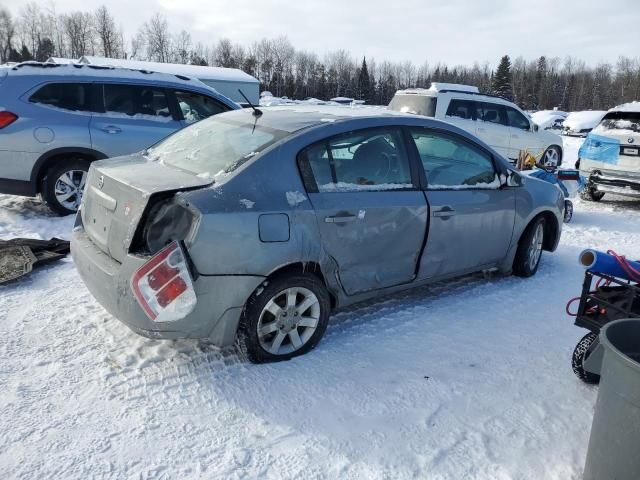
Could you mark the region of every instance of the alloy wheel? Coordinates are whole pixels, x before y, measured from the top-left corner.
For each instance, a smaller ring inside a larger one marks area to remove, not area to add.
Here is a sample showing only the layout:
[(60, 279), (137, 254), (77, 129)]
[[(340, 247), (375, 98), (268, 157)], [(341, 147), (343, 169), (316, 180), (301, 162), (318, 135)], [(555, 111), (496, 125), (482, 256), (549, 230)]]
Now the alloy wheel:
[(71, 211), (77, 211), (81, 203), (87, 176), (87, 172), (82, 170), (70, 170), (59, 176), (55, 183), (54, 189), (56, 201), (63, 207)]
[(316, 330), (320, 319), (320, 303), (317, 297), (311, 290), (301, 287), (291, 287), (276, 294), (265, 304), (257, 324), (257, 330), (260, 346), (266, 351), (273, 355), (285, 355), (296, 351), (303, 347), (311, 338)]
[(529, 268), (534, 271), (540, 259), (542, 253), (544, 233), (544, 227), (542, 223), (539, 223), (537, 226), (530, 245), (528, 257)]

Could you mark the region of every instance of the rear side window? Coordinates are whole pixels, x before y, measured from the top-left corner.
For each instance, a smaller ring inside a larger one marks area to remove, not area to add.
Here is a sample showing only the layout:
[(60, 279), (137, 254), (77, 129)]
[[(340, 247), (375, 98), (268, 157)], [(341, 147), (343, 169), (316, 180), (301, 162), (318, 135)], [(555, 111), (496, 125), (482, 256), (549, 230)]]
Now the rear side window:
[(197, 93), (182, 91), (175, 91), (177, 101), (183, 117), (186, 123), (193, 123), (223, 112), (229, 110), (228, 108), (212, 98)]
[(92, 104), (90, 96), (90, 85), (81, 83), (51, 83), (42, 87), (33, 94), (29, 99), (30, 103), (35, 103), (73, 111), (92, 111)]
[(509, 107), (504, 107), (506, 108), (508, 120), (511, 127), (518, 128), (524, 130), (530, 130), (530, 123), (528, 119), (521, 113), (513, 108)]
[(303, 174), (307, 183), (312, 183), (306, 187), (312, 191), (327, 192), (372, 191), (407, 189), (413, 189), (408, 158), (400, 131), (394, 129), (377, 129), (360, 131), (332, 138), (325, 142), (311, 146), (302, 152), (300, 156)]
[(504, 125), (505, 126), (509, 125), (506, 113), (506, 109), (503, 105), (486, 102), (478, 102), (478, 119), (486, 122)]
[(448, 116), (462, 118), (460, 119), (475, 120), (476, 118), (476, 104), (474, 101), (464, 100), (459, 100), (453, 99), (450, 103), (447, 110), (446, 115)]
[(104, 84), (104, 104), (106, 113), (119, 113), (131, 116), (139, 115), (143, 115), (166, 118), (172, 118), (166, 93), (163, 89), (149, 86), (117, 84)]
[(411, 134), (414, 140), (426, 174), (429, 189), (491, 188), (497, 186), (495, 171), (491, 156), (487, 153), (464, 139), (424, 129), (412, 129)]

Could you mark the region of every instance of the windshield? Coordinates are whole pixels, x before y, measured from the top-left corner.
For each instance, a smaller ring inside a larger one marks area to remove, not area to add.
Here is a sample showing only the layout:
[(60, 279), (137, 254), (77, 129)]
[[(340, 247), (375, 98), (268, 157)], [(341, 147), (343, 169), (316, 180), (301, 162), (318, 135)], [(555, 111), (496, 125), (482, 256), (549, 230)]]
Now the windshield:
[(260, 126), (258, 118), (254, 125), (253, 116), (249, 122), (226, 119), (220, 114), (180, 130), (147, 150), (146, 155), (152, 160), (203, 176), (214, 176), (224, 173), (229, 173), (254, 156), (260, 153), (269, 146), (289, 134), (285, 131)]
[(408, 113), (433, 117), (435, 116), (436, 110), (437, 99), (438, 98), (424, 95), (406, 94), (397, 94), (392, 99), (389, 105), (389, 109), (404, 113)]
[(629, 130), (635, 132), (640, 132), (640, 112), (609, 112), (603, 119), (600, 125), (606, 129), (615, 130)]

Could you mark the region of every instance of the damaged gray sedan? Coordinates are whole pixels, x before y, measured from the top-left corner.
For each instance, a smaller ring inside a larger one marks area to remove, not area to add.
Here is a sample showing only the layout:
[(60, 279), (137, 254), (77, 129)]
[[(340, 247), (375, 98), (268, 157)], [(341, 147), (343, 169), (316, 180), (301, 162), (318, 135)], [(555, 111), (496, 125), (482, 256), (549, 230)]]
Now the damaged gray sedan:
[(497, 270), (526, 277), (536, 273), (543, 250), (555, 251), (561, 233), (564, 199), (560, 190), (551, 184), (518, 175), (504, 158), (478, 139), (445, 122), (369, 108), (296, 106), (226, 112), (178, 132), (140, 154), (92, 163), (72, 239), (72, 253), (78, 269), (89, 290), (108, 311), (138, 333), (153, 338), (200, 338), (224, 347), (235, 344), (254, 362), (282, 360), (308, 352), (321, 340), (332, 310), (369, 298), (481, 270)]

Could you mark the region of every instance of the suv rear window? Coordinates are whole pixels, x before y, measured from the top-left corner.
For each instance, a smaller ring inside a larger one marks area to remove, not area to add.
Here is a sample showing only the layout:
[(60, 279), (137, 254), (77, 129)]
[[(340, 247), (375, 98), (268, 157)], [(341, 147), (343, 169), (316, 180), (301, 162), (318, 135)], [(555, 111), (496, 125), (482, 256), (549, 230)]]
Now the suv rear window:
[(437, 97), (414, 94), (395, 94), (389, 105), (389, 109), (405, 113), (409, 113), (433, 117), (435, 116), (437, 103)]
[(640, 112), (615, 111), (613, 112), (607, 113), (601, 122), (601, 127), (613, 130), (627, 130), (635, 132), (640, 132)]
[(78, 111), (92, 111), (90, 91), (90, 85), (81, 83), (51, 83), (44, 86), (34, 93), (28, 100), (32, 103), (47, 105), (67, 110)]

